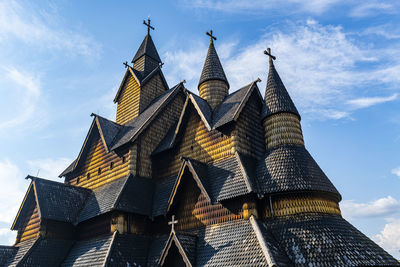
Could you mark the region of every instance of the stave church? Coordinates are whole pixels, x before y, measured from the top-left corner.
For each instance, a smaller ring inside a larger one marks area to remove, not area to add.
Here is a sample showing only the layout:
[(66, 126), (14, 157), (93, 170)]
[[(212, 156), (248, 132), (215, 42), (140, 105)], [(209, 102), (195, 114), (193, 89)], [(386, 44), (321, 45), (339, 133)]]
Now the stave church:
[(154, 29), (147, 19), (147, 33), (129, 65), (125, 62), (125, 72), (113, 102), (117, 105), (115, 121), (95, 114), (81, 149), (75, 160), (60, 175), (63, 183), (30, 176), (31, 182), (10, 229), (18, 232), (13, 246), (0, 246), (0, 266), (126, 266), (270, 266), (400, 266), (395, 259), (342, 217), (340, 207), (341, 195), (305, 147), (301, 125), (301, 117), (274, 65), (275, 58), (269, 49), (265, 50), (267, 88), (258, 88), (259, 79), (245, 84), (230, 84), (214, 46), (216, 39), (211, 30), (208, 34), (210, 42), (202, 71), (199, 75), (198, 94), (185, 88), (185, 81), (170, 86), (163, 75), (162, 62), (149, 31)]

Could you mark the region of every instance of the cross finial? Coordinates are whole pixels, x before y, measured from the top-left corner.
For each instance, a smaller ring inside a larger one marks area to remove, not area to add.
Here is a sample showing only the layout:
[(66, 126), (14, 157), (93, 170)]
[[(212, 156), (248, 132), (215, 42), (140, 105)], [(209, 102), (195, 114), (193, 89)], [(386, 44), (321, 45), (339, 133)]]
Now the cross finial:
[(269, 60), (271, 64), (272, 62), (272, 60), (276, 60), (276, 57), (271, 54), (271, 50), (270, 48), (266, 48), (268, 49), (264, 51), (264, 55), (265, 54), (269, 56)]
[(126, 69), (127, 67), (128, 69), (129, 65), (127, 61), (126, 61), (123, 63)]
[(208, 32), (206, 32), (206, 35), (210, 36), (210, 43), (213, 43), (213, 39), (214, 40), (218, 39), (214, 36), (213, 35), (213, 31), (211, 30)]
[(143, 20), (143, 24), (147, 26), (147, 33), (149, 36), (150, 32), (150, 29), (155, 30), (155, 29), (152, 25), (151, 27), (151, 22), (150, 17), (148, 17), (147, 22), (146, 24), (146, 20)]
[(171, 231), (174, 232), (175, 230), (174, 229), (174, 225), (178, 223), (178, 220), (175, 220), (175, 215), (172, 215), (172, 218), (170, 222), (168, 222), (168, 225), (171, 225)]

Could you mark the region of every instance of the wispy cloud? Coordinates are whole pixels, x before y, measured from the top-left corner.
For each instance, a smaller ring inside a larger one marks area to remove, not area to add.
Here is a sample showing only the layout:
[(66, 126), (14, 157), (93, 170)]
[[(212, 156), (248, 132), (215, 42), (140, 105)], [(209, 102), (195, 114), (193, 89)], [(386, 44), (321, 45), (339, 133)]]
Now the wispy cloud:
[(375, 242), (376, 242), (387, 251), (393, 255), (397, 255), (396, 256), (400, 254), (400, 219), (390, 219), (388, 223), (384, 226), (383, 230), (373, 238)]
[[(305, 116), (310, 119), (341, 119), (349, 117), (354, 110), (395, 100), (399, 94), (394, 93), (389, 96), (379, 96), (400, 81), (398, 74), (400, 70), (400, 53), (391, 48), (384, 48), (374, 51), (366, 45), (357, 42), (339, 26), (329, 25), (324, 26), (311, 19), (304, 22), (286, 24), (268, 31), (275, 33), (262, 36), (259, 40), (249, 46), (240, 46), (239, 42), (216, 43), (217, 49), (220, 53), (220, 57), (231, 86), (231, 92), (238, 89), (259, 77), (264, 81), (258, 85), (263, 93), (267, 76), (267, 60), (261, 52), (270, 46), (277, 57), (275, 64), (286, 87), (297, 105)], [(166, 71), (167, 77), (177, 77), (188, 80), (188, 88), (196, 92), (198, 82), (207, 49), (197, 41), (187, 45), (187, 50), (180, 50), (176, 52), (170, 52), (165, 55), (167, 66)], [(383, 88), (381, 92), (376, 91), (373, 97), (364, 94), (362, 89), (370, 86)], [(367, 68), (359, 68), (359, 64), (371, 65)]]
[(399, 177), (400, 177), (400, 165), (399, 167), (395, 167), (397, 168), (392, 169), (391, 173)]
[(360, 98), (349, 100), (347, 102), (351, 107), (353, 109), (357, 109), (364, 108), (383, 103), (393, 101), (397, 99), (398, 95), (397, 93), (387, 97), (368, 97)]
[(367, 28), (360, 33), (360, 35), (374, 35), (381, 36), (385, 38), (390, 40), (393, 39), (400, 39), (400, 29), (398, 25), (390, 24), (381, 24), (383, 25), (379, 25)]
[(31, 175), (37, 175), (38, 171), (39, 173), (38, 177), (43, 177), (43, 178), (60, 182), (62, 181), (57, 176), (64, 170), (71, 164), (72, 160), (67, 158), (59, 158), (55, 159), (51, 158), (46, 158), (44, 159), (40, 159), (32, 160), (28, 161), (29, 170)]
[(17, 1), (0, 1), (0, 42), (6, 41), (10, 38), (16, 38), (28, 44), (49, 49), (60, 50), (71, 55), (98, 57), (102, 47), (88, 34), (82, 33), (69, 29), (65, 29), (59, 25), (59, 19), (51, 13), (43, 9), (37, 10), (31, 3), (25, 2), (21, 3)]
[(386, 197), (382, 198), (366, 203), (357, 203), (352, 200), (346, 200), (341, 203), (341, 209), (344, 217), (350, 219), (356, 218), (371, 217), (394, 216), (392, 215), (400, 213), (400, 201), (396, 199), (391, 196)]
[(359, 3), (351, 10), (350, 15), (354, 17), (361, 17), (374, 16), (378, 14), (381, 14), (396, 13), (396, 6), (388, 1), (364, 1), (360, 3)]

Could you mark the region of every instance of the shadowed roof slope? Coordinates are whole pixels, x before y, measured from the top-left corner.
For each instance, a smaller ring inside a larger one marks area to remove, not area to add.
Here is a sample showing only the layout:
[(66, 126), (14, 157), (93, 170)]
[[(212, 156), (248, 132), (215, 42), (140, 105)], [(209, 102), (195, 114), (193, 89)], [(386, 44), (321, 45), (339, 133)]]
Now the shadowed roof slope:
[(141, 44), (133, 59), (132, 58), (132, 63), (133, 63), (138, 60), (138, 59), (144, 55), (146, 55), (160, 63), (161, 63), (161, 60), (158, 53), (150, 34), (147, 34)]
[(199, 87), (203, 82), (205, 82), (209, 80), (220, 80), (225, 82), (229, 89), (229, 84), (223, 69), (217, 53), (214, 46), (213, 42), (210, 42), (210, 44), (206, 58), (201, 75), (199, 83)]

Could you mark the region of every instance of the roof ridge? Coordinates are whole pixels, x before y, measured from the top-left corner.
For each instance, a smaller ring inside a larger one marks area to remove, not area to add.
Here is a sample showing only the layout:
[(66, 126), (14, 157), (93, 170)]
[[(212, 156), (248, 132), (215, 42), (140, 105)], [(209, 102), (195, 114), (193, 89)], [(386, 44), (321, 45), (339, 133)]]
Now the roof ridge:
[(267, 261), (269, 267), (277, 267), (277, 265), (273, 256), (264, 239), (261, 231), (258, 224), (256, 219), (255, 219), (254, 215), (251, 215), (249, 219), (251, 225), (258, 241), (260, 245), (264, 255)]

